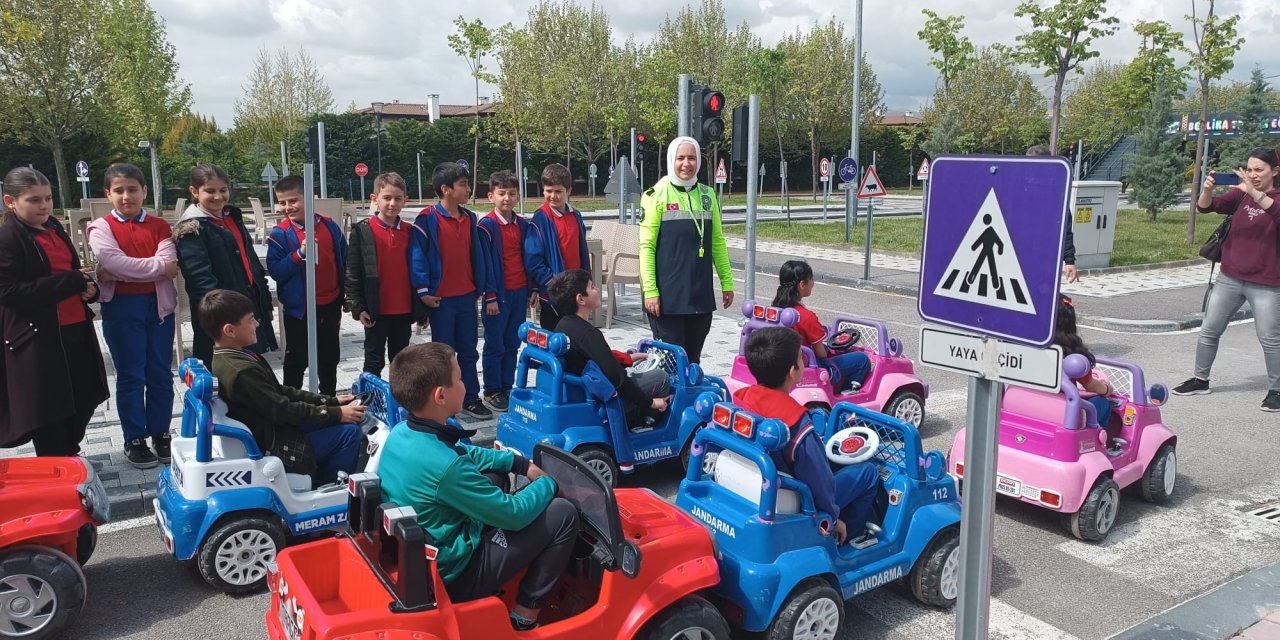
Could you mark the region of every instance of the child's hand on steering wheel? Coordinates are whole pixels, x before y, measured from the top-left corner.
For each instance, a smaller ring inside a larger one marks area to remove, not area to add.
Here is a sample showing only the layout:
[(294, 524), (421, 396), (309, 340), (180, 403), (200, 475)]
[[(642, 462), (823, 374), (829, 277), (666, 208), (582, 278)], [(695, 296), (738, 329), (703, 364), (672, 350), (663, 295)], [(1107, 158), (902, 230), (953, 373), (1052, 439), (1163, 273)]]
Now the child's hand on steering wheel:
[(356, 396), (352, 394), (339, 394), (334, 397), (340, 405), (344, 406), (349, 404), (356, 400)]

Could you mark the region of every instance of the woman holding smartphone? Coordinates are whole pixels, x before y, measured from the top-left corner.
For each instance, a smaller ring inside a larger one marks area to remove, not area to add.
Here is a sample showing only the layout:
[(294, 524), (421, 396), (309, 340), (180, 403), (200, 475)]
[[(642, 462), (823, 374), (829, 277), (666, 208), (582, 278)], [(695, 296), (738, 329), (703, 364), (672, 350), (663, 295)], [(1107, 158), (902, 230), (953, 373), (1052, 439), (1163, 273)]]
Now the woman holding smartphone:
[(1257, 336), (1262, 347), (1270, 385), (1261, 405), (1262, 411), (1280, 412), (1280, 241), (1280, 191), (1275, 186), (1280, 171), (1280, 160), (1275, 149), (1259, 147), (1250, 152), (1246, 167), (1234, 172), (1238, 182), (1221, 195), (1214, 197), (1212, 193), (1217, 184), (1214, 174), (1206, 177), (1197, 202), (1197, 211), (1234, 216), (1222, 249), (1221, 269), (1209, 298), (1197, 344), (1193, 377), (1174, 388), (1173, 393), (1179, 395), (1210, 394), (1209, 374), (1218, 349), (1219, 340), (1229, 320), (1247, 299), (1253, 311)]

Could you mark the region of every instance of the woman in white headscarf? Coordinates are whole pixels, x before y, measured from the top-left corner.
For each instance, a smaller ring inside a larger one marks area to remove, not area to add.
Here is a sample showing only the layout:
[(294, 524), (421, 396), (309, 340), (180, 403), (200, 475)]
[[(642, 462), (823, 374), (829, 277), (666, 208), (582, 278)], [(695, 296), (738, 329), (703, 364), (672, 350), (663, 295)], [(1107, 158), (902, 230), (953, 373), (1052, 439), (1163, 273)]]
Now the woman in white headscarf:
[(667, 174), (643, 195), (641, 203), (644, 213), (639, 233), (640, 270), (645, 309), (655, 339), (684, 347), (691, 362), (699, 362), (704, 343), (709, 332), (716, 303), (712, 274), (713, 264), (720, 281), (723, 308), (729, 308), (734, 298), (732, 272), (722, 228), (720, 207), (714, 189), (697, 181), (700, 164), (700, 147), (692, 137), (676, 137), (667, 149)]

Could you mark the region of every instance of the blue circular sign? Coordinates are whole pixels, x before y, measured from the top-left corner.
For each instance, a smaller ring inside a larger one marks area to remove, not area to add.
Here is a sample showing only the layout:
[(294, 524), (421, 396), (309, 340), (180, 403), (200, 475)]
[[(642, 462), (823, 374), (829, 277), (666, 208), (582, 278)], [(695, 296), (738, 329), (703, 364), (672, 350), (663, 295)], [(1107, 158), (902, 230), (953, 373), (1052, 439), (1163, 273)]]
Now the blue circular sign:
[(460, 159), (455, 162), (465, 171), (469, 171), (469, 162), (464, 159)]
[(89, 174), (89, 166), (86, 161), (81, 160), (76, 163), (75, 169), (77, 176), (82, 177), (87, 177)]
[(842, 182), (853, 182), (858, 180), (859, 174), (859, 170), (858, 165), (855, 159), (846, 157), (840, 160), (838, 167), (838, 174)]

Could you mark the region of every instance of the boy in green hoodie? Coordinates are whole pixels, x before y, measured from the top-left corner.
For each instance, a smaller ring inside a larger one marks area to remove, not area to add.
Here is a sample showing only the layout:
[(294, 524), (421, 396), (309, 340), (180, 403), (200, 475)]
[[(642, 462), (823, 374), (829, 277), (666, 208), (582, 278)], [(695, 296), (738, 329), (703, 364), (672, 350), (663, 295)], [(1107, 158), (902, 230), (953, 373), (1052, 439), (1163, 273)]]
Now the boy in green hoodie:
[[(409, 419), (390, 432), (378, 470), (387, 500), (416, 510), (418, 523), (439, 547), (436, 563), (449, 595), (455, 601), (467, 601), (496, 594), (506, 582), (527, 567), (510, 616), (515, 630), (536, 628), (540, 608), (566, 567), (579, 530), (577, 509), (570, 501), (556, 497), (556, 482), (530, 461), (513, 453), (460, 444), (458, 440), (475, 434), (447, 422), (461, 410), (466, 393), (454, 349), (445, 344), (436, 342), (406, 346), (393, 360), (390, 371), (391, 395), (411, 413)], [(525, 475), (532, 481), (517, 493), (505, 493), (483, 474), (492, 472)]]

